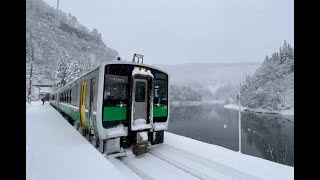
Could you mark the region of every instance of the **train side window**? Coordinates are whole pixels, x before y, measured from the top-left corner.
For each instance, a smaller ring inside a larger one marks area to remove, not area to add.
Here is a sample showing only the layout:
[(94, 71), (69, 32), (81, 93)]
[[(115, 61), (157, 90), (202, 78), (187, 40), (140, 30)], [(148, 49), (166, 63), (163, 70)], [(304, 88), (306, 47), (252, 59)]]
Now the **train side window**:
[(69, 97), (70, 97), (69, 101), (70, 105), (72, 101), (72, 90), (70, 88), (69, 92), (70, 91)]
[(73, 105), (75, 105), (75, 96), (76, 90), (75, 86), (76, 88), (75, 84), (72, 88), (71, 98), (72, 96), (71, 103)]
[(67, 103), (69, 103), (69, 90), (66, 91)]

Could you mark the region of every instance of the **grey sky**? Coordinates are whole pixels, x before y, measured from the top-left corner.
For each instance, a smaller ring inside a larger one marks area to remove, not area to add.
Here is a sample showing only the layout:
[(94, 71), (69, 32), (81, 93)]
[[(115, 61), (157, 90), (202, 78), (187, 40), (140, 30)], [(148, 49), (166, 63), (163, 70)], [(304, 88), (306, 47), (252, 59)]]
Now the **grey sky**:
[[(266, 55), (271, 55), (274, 51), (278, 51), (284, 40), (294, 46), (294, 21), (293, 0), (60, 0), (60, 9), (75, 16), (79, 22), (90, 29), (97, 28), (102, 35), (103, 40), (106, 45), (118, 51), (120, 56), (124, 59), (131, 60), (134, 53), (143, 54), (145, 63), (150, 64), (176, 64), (196, 62), (206, 63), (211, 62), (246, 62), (251, 61), (262, 62)], [(51, 6), (56, 7), (57, 0), (44, 0)]]

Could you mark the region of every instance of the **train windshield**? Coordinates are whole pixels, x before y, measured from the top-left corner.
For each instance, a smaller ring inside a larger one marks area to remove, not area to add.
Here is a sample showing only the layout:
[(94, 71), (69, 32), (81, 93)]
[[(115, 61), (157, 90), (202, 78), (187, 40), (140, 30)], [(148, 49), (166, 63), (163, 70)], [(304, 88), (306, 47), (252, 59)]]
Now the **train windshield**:
[(116, 103), (117, 104), (121, 102), (122, 103), (126, 103), (127, 99), (127, 89), (128, 77), (124, 76), (120, 76), (116, 75), (107, 74), (106, 73), (105, 78), (104, 99), (103, 97), (105, 104), (112, 104)]
[(167, 105), (168, 103), (168, 79), (167, 74), (163, 73), (158, 71), (159, 72), (155, 72), (154, 89), (154, 104), (158, 104)]
[(167, 96), (168, 92), (167, 82), (168, 81), (164, 80), (155, 79), (154, 86), (155, 84), (154, 99), (154, 104), (167, 104), (168, 102)]

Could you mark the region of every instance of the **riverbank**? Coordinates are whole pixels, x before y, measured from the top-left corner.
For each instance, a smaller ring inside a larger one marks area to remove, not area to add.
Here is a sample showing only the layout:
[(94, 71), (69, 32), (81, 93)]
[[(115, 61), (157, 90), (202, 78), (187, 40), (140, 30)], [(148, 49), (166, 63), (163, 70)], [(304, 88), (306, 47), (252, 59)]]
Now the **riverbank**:
[[(263, 113), (276, 114), (285, 115), (294, 116), (294, 109), (283, 110), (279, 111), (272, 111), (260, 108), (254, 108), (256, 109), (241, 106), (241, 111), (246, 111), (259, 113)], [(225, 108), (233, 110), (237, 110), (237, 111), (239, 110), (239, 106), (234, 104), (228, 104), (223, 106), (225, 107)]]
[(174, 101), (170, 102), (171, 107), (172, 106), (187, 105), (193, 106), (194, 105), (209, 104), (224, 104), (225, 101), (223, 100), (212, 100), (208, 101)]

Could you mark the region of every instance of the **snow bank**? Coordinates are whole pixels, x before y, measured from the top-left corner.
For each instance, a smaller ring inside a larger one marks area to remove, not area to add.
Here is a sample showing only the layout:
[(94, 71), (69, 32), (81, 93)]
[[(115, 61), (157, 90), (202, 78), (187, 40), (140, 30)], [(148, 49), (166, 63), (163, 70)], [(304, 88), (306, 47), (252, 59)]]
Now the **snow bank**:
[[(223, 167), (231, 169), (251, 175), (258, 178), (272, 180), (286, 180), (286, 179), (290, 180), (294, 179), (294, 168), (292, 167), (266, 160), (261, 158), (255, 157), (230, 150), (226, 148), (206, 143), (188, 138), (178, 135), (167, 132), (165, 132), (164, 138), (164, 145), (170, 147), (177, 149), (182, 153), (187, 153), (189, 154), (188, 158), (191, 155), (197, 156), (206, 160), (207, 161), (211, 161), (219, 164)], [(161, 145), (160, 145), (153, 149), (158, 148), (160, 152)]]
[(79, 180), (98, 179), (129, 179), (115, 168), (113, 164), (106, 160), (104, 156), (99, 152), (82, 136), (52, 107), (47, 102), (43, 107), (42, 102), (33, 102), (27, 106), (26, 111), (26, 179), (29, 180), (43, 179), (48, 180), (66, 180), (75, 179)]
[[(235, 110), (239, 111), (239, 106), (237, 105), (232, 104), (231, 104), (224, 105), (224, 108), (231, 109), (231, 110)], [(241, 112), (247, 109), (247, 107), (245, 107), (241, 106)]]
[(195, 106), (193, 105), (211, 104), (224, 104), (225, 101), (223, 100), (207, 100), (205, 101), (195, 101), (191, 102), (185, 101), (172, 101), (171, 100), (170, 105), (174, 106), (185, 105)]
[[(246, 111), (254, 112), (259, 113), (269, 113), (274, 114), (289, 115), (294, 116), (294, 109), (291, 109), (279, 111), (272, 111), (260, 108), (254, 108), (256, 109), (241, 106), (241, 112)], [(233, 110), (237, 110), (237, 111), (239, 110), (239, 106), (237, 105), (232, 104), (231, 104), (224, 105), (225, 108)]]
[(225, 100), (208, 100), (203, 102), (206, 104), (224, 104), (225, 102)]
[(191, 106), (198, 105), (202, 104), (204, 102), (194, 101), (195, 102), (189, 101), (191, 102), (187, 101), (173, 101), (171, 102), (170, 102), (172, 106), (187, 105)]
[(285, 115), (295, 116), (294, 115), (294, 109), (288, 109), (290, 110), (286, 110), (280, 111), (280, 114)]

